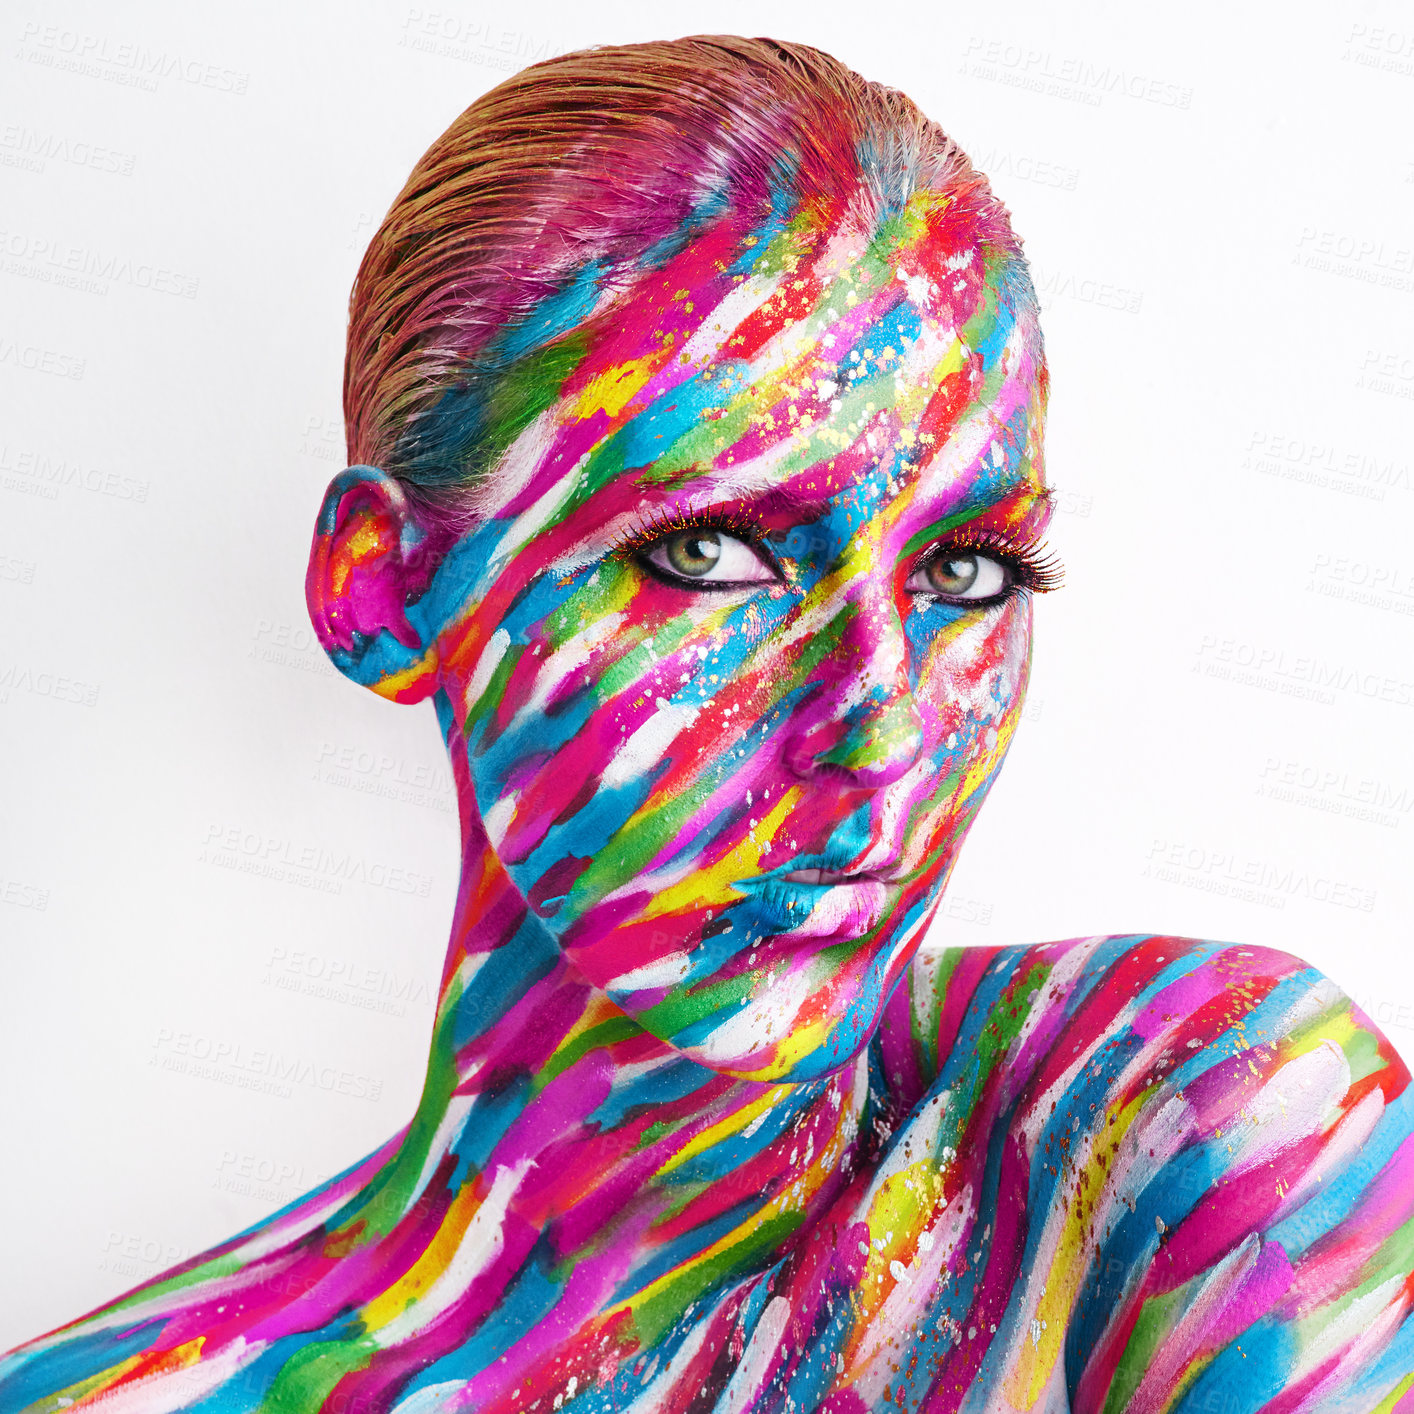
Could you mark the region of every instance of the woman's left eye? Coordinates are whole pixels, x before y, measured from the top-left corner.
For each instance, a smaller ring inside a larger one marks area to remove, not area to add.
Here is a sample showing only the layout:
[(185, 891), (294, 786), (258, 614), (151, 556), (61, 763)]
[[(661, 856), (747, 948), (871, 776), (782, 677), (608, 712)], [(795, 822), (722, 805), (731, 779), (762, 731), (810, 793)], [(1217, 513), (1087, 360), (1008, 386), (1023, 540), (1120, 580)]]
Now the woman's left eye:
[(710, 528), (694, 528), (672, 532), (652, 542), (641, 551), (642, 558), (651, 566), (676, 582), (706, 584), (718, 588), (776, 581), (777, 577), (748, 543), (723, 531)]
[(908, 590), (955, 602), (975, 602), (997, 599), (1013, 586), (1014, 576), (1010, 566), (996, 558), (970, 550), (948, 551), (944, 550), (916, 569), (905, 586)]

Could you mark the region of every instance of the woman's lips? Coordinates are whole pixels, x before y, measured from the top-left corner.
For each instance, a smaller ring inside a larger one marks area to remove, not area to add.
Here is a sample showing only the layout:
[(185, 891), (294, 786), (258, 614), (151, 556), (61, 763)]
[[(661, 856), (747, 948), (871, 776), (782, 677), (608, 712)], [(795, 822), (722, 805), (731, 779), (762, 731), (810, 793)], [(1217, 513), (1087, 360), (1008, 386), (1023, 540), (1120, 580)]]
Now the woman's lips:
[(887, 881), (870, 872), (850, 873), (810, 868), (743, 882), (737, 886), (754, 895), (767, 916), (774, 935), (801, 938), (860, 937), (881, 923), (902, 892), (901, 884)]
[(785, 882), (832, 887), (843, 884), (853, 884), (863, 882), (876, 882), (892, 885), (903, 881), (893, 869), (885, 870), (838, 871), (818, 868), (805, 868), (779, 874), (774, 876)]
[(874, 880), (876, 876), (866, 873), (852, 874), (813, 868), (790, 871), (780, 876), (786, 882), (832, 886), (844, 883), (851, 883), (867, 880)]

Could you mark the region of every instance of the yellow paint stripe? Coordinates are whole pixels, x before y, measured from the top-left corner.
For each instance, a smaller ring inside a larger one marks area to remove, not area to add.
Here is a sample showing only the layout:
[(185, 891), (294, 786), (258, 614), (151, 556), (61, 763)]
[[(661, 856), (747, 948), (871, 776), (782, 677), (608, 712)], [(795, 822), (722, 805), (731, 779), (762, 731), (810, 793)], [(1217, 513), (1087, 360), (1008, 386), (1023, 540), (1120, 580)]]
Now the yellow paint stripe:
[(1410, 1374), (1397, 1384), (1388, 1397), (1372, 1410), (1370, 1414), (1391, 1414), (1402, 1397), (1414, 1387), (1414, 1374)]
[(147, 1357), (143, 1355), (136, 1355), (126, 1359), (94, 1376), (74, 1383), (40, 1401), (26, 1407), (27, 1414), (53, 1414), (53, 1410), (82, 1408), (91, 1400), (108, 1393), (115, 1384), (143, 1363)]
[(1364, 1028), (1357, 1025), (1349, 1007), (1337, 1003), (1338, 1009), (1328, 1010), (1313, 1018), (1303, 1031), (1297, 1031), (1290, 1044), (1289, 1058), (1293, 1059), (1316, 1050), (1328, 1041), (1336, 1044), (1344, 1051), (1348, 1052), (1350, 1043), (1358, 1033), (1364, 1034)]
[[(1041, 1328), (1040, 1340), (1024, 1341), (1015, 1367), (1008, 1380), (1008, 1397), (1018, 1409), (1031, 1409), (1047, 1387), (1057, 1361), (1062, 1358), (1068, 1319), (1079, 1287), (1088, 1269), (1085, 1251), (1088, 1233), (1096, 1222), (1098, 1201), (1108, 1183), (1119, 1144), (1148, 1100), (1149, 1091), (1138, 1093), (1125, 1107), (1110, 1112), (1114, 1121), (1096, 1131), (1101, 1142), (1091, 1145), (1073, 1165), (1075, 1177), (1068, 1193), (1066, 1217), (1053, 1254), (1035, 1316)], [(1057, 1156), (1057, 1163), (1064, 1161), (1064, 1152)]]
[(834, 1173), (840, 1134), (846, 1115), (842, 1109), (836, 1126), (814, 1162), (797, 1180), (760, 1210), (703, 1251), (664, 1273), (650, 1284), (615, 1306), (606, 1309), (600, 1319), (606, 1327), (619, 1312), (634, 1312), (695, 1269), (748, 1240), (752, 1233), (784, 1212), (804, 1209)]
[(701, 898), (705, 887), (729, 887), (735, 880), (758, 871), (761, 859), (787, 815), (795, 806), (801, 795), (799, 788), (791, 788), (757, 824), (752, 833), (706, 871), (707, 881), (705, 886), (701, 872), (694, 873), (682, 882), (662, 890), (641, 916), (645, 920), (673, 914), (697, 903)]
[(778, 1073), (783, 1069), (791, 1067), (808, 1055), (815, 1053), (824, 1042), (835, 1019), (831, 1018), (794, 1026), (788, 1034), (776, 1043), (773, 1058), (768, 1065), (773, 1073)]
[(467, 1183), (457, 1193), (435, 1235), (418, 1259), (398, 1281), (367, 1304), (361, 1315), (367, 1332), (375, 1331), (402, 1315), (410, 1304), (423, 1296), (454, 1259), (464, 1234), (481, 1203), (476, 1183)]
[(878, 1332), (872, 1328), (875, 1319), (899, 1285), (889, 1268), (897, 1259), (906, 1269), (918, 1251), (919, 1237), (936, 1215), (934, 1209), (940, 1186), (940, 1173), (931, 1159), (922, 1158), (888, 1178), (871, 1202), (867, 1218), (870, 1236), (866, 1268), (853, 1297), (858, 1314), (843, 1352), (846, 1371), (856, 1377), (862, 1373), (857, 1364), (863, 1350), (876, 1344)]
[(53, 1411), (83, 1407), (124, 1391), (119, 1382), (136, 1371), (139, 1377), (132, 1384), (191, 1367), (199, 1362), (207, 1337), (203, 1334), (156, 1356), (149, 1353), (132, 1356), (92, 1379), (80, 1382), (31, 1407), (33, 1414), (49, 1414)]
[(574, 408), (574, 417), (584, 419), (601, 410), (615, 418), (634, 396), (644, 387), (664, 361), (663, 352), (657, 352), (616, 365), (590, 380), (581, 393)]
[(732, 1135), (746, 1128), (756, 1118), (786, 1098), (794, 1086), (782, 1085), (773, 1088), (756, 1101), (735, 1112), (702, 1132), (656, 1171), (657, 1176), (670, 1173), (692, 1158)]
[(406, 668), (387, 674), (376, 683), (370, 685), (375, 693), (391, 701), (397, 701), (400, 693), (418, 684), (418, 680), (426, 676), (436, 658), (436, 648), (426, 649), (419, 659)]

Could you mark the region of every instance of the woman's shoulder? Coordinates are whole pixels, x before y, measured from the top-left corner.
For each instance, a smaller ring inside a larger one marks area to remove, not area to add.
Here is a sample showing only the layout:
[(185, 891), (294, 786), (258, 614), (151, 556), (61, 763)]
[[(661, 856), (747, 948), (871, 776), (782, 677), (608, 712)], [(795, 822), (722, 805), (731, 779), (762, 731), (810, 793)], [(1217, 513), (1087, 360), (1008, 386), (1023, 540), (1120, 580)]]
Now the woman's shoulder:
[(326, 1264), (319, 1260), (327, 1232), (335, 1227), (346, 1204), (400, 1141), (402, 1130), (376, 1151), (250, 1227), (63, 1326), (0, 1355), (0, 1414), (46, 1414), (91, 1402), (153, 1414), (205, 1406), (204, 1400), (218, 1400), (221, 1410), (255, 1408), (267, 1381), (253, 1363), (269, 1343), (244, 1328), (279, 1326), (280, 1312), (307, 1297)]
[(876, 1042), (877, 1061), (896, 1112), (909, 1110), (930, 1091), (996, 1071), (1009, 1090), (1054, 1086), (1064, 1075), (1109, 1075), (1115, 1083), (1137, 1083), (1141, 1069), (1151, 1091), (1160, 1077), (1197, 1076), (1217, 1064), (1244, 1065), (1250, 1075), (1320, 1052), (1302, 1065), (1335, 1067), (1364, 1090), (1375, 1084), (1389, 1101), (1408, 1087), (1409, 1069), (1373, 1020), (1330, 977), (1292, 952), (1262, 946), (1159, 934), (1113, 934), (1017, 946), (921, 950), (886, 1009)]
[[(1339, 1393), (1351, 1408), (1377, 1408), (1414, 1366), (1414, 1096), (1409, 1070), (1372, 1020), (1329, 977), (1294, 954), (1270, 948), (1160, 935), (1115, 935), (1017, 947), (950, 950), (922, 955), (893, 998), (873, 1055), (876, 1090), (887, 1095), (886, 1147), (863, 1211), (866, 1247), (883, 1238), (898, 1281), (919, 1284), (945, 1234), (955, 1255), (928, 1285), (955, 1338), (928, 1376), (943, 1381), (968, 1349), (971, 1388), (994, 1391), (987, 1409), (1033, 1408), (1037, 1390), (1064, 1389), (1067, 1408), (1170, 1407), (1260, 1410), (1284, 1391)], [(900, 1185), (927, 1197), (912, 1225), (901, 1222)], [(891, 1293), (886, 1269), (874, 1274), (883, 1300)]]

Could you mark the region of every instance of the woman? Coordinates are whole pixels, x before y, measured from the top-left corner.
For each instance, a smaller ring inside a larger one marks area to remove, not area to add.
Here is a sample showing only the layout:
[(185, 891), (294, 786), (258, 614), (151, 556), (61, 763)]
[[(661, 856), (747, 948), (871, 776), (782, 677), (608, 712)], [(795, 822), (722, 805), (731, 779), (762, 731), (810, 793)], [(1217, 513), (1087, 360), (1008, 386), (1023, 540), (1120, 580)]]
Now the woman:
[(865, 83), (820, 52), (761, 40), (701, 39), (574, 54), (532, 68), (475, 103), (421, 162), (368, 251), (355, 288), (345, 386), (352, 467), (333, 481), (319, 515), (307, 584), (311, 615), (334, 664), (387, 699), (435, 703), (461, 800), (463, 868), (424, 1091), (412, 1124), (366, 1160), (271, 1218), (0, 1364), (0, 1409), (267, 1410), (1281, 1410), (1414, 1408), (1414, 1156), (1407, 1068), (1329, 981), (1284, 953), (1167, 937), (1124, 937), (936, 954), (919, 947), (961, 843), (1011, 739), (1027, 682), (1031, 595), (1055, 587), (1040, 444), (1047, 384), (1033, 290), (1005, 213), (963, 155), (901, 95)]

